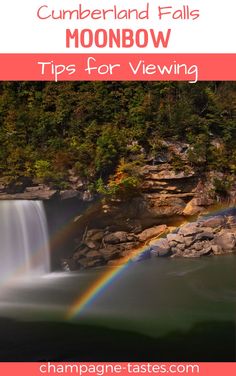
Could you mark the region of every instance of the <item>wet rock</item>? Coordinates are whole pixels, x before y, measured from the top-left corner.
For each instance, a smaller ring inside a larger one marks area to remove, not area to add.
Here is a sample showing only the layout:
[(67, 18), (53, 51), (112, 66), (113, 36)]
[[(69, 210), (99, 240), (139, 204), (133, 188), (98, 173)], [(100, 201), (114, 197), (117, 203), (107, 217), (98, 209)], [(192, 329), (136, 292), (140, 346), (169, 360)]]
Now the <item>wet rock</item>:
[(194, 243), (192, 247), (192, 249), (193, 249), (197, 251), (201, 251), (203, 249), (204, 245), (204, 243), (199, 241), (195, 243)]
[(214, 217), (211, 217), (207, 219), (201, 220), (200, 222), (200, 226), (203, 227), (207, 227), (216, 228), (225, 224), (225, 218), (222, 216), (218, 216)]
[(191, 246), (195, 241), (195, 237), (193, 236), (188, 236), (183, 238), (185, 239), (183, 240), (186, 248), (188, 247), (192, 247)]
[(233, 250), (236, 246), (236, 239), (235, 234), (226, 230), (224, 230), (216, 236), (214, 241), (216, 245), (220, 246), (224, 251), (229, 251)]
[(100, 242), (102, 239), (104, 235), (104, 231), (99, 229), (90, 229), (89, 231), (88, 229), (86, 236), (86, 241), (88, 238), (88, 240), (96, 242)]
[(103, 259), (102, 254), (99, 252), (95, 250), (89, 250), (91, 251), (87, 252), (86, 257), (87, 258), (91, 260), (99, 260)]
[(200, 256), (208, 256), (212, 254), (213, 252), (211, 245), (210, 247), (205, 247), (200, 251), (198, 252)]
[(178, 244), (176, 245), (177, 253), (178, 251), (183, 252), (185, 249), (185, 244)]
[(74, 271), (78, 269), (78, 265), (74, 259), (70, 258), (71, 259), (65, 259), (61, 260), (61, 266), (62, 270), (67, 271)]
[(202, 212), (203, 208), (195, 204), (195, 199), (192, 199), (186, 206), (183, 211), (183, 215), (188, 216), (193, 216)]
[(182, 235), (178, 234), (168, 234), (167, 237), (168, 242), (179, 243), (183, 243), (184, 241), (184, 237)]
[(78, 197), (79, 193), (77, 190), (63, 190), (65, 191), (60, 191), (60, 195), (59, 193), (61, 200), (65, 200), (73, 198)]
[(151, 248), (149, 248), (145, 250), (137, 255), (136, 254), (133, 258), (132, 256), (132, 261), (137, 262), (145, 260), (150, 258), (151, 256)]
[(103, 238), (105, 243), (111, 244), (115, 244), (124, 243), (130, 241), (134, 241), (137, 239), (136, 236), (123, 231), (118, 231), (114, 233), (112, 233), (107, 235)]
[(188, 250), (187, 250), (183, 253), (182, 257), (187, 258), (198, 258), (200, 257), (200, 253), (195, 251), (191, 249)]
[(163, 233), (167, 230), (167, 226), (165, 225), (158, 225), (160, 226), (155, 226), (151, 228), (149, 228), (140, 233), (137, 237), (140, 242), (144, 242), (150, 239), (158, 236)]
[(195, 237), (196, 241), (200, 240), (198, 241), (210, 240), (214, 239), (214, 236), (213, 231), (209, 232), (207, 232), (205, 231), (201, 233), (196, 235), (196, 239)]
[(101, 255), (102, 255), (104, 259), (108, 261), (108, 260), (112, 260), (117, 258), (120, 257), (121, 252), (120, 251), (120, 250), (114, 247), (109, 247), (108, 245), (108, 247), (100, 249), (99, 251)]
[(97, 244), (91, 240), (86, 240), (85, 242), (84, 240), (84, 243), (88, 248), (92, 249), (96, 249), (97, 248)]
[(113, 267), (117, 266), (122, 265), (126, 262), (124, 258), (119, 258), (121, 259), (112, 260), (108, 261), (107, 265), (112, 267), (115, 266)]
[(184, 236), (184, 237), (189, 236), (195, 235), (199, 233), (203, 232), (203, 229), (199, 228), (197, 223), (190, 223), (180, 228), (178, 233)]
[(214, 255), (220, 255), (224, 253), (224, 252), (221, 246), (217, 245), (218, 244), (213, 244), (211, 247), (212, 251)]
[(167, 239), (160, 239), (156, 244), (152, 244), (151, 249), (151, 254), (155, 256), (161, 256), (159, 257), (170, 256), (172, 253)]

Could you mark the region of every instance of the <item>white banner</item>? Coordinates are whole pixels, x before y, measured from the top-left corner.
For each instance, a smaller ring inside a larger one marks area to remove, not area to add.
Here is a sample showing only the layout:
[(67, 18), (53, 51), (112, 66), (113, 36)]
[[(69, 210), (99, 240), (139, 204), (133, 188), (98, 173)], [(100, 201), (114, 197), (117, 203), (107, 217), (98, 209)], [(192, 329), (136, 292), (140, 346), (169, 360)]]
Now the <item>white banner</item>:
[(216, 0), (152, 0), (148, 1), (142, 0), (55, 0), (2, 0), (0, 6), (0, 53), (236, 53), (235, 37), (236, 33), (236, 0)]

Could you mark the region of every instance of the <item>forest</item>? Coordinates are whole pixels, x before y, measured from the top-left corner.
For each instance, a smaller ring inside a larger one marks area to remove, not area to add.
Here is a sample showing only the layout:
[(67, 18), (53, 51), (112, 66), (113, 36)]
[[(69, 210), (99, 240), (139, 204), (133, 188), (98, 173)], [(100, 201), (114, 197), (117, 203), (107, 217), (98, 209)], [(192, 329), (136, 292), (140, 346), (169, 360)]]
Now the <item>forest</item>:
[[(186, 142), (191, 146), (188, 153), (188, 158), (191, 164), (200, 171), (214, 170), (223, 172), (232, 177), (236, 171), (236, 84), (232, 82), (201, 82), (194, 84), (183, 82), (7, 82), (0, 82), (0, 177), (2, 182), (8, 183), (23, 176), (66, 189), (68, 171), (72, 169), (96, 191), (102, 190), (107, 183), (112, 187), (112, 179), (125, 171), (125, 184), (136, 185), (135, 173), (136, 167), (142, 165), (146, 159), (157, 155), (163, 146), (162, 140), (181, 141)], [(181, 168), (176, 160), (176, 168)]]

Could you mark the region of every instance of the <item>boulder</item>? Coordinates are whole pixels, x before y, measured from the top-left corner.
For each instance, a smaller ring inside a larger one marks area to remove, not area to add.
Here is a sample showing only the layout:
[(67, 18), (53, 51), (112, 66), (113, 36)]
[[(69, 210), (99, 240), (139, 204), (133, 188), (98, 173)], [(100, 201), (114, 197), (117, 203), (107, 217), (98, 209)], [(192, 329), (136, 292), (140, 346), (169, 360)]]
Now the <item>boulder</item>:
[(145, 260), (150, 258), (151, 256), (151, 248), (147, 248), (149, 249), (146, 249), (142, 252), (138, 254), (131, 258), (133, 260), (131, 261), (137, 262)]
[(213, 229), (210, 233), (209, 231), (207, 232), (205, 231), (196, 235), (195, 239), (197, 240), (195, 241), (199, 241), (210, 240), (214, 239), (214, 236)]
[(134, 241), (137, 239), (135, 235), (127, 233), (128, 232), (122, 231), (119, 231), (105, 235), (104, 239), (103, 237), (105, 243), (111, 244), (115, 244), (124, 243), (130, 241)]
[(151, 249), (151, 254), (158, 257), (159, 256), (161, 257), (166, 256), (170, 256), (172, 253), (168, 242), (167, 239), (160, 239), (156, 244), (152, 244)]
[(203, 208), (197, 205), (196, 206), (195, 199), (192, 199), (186, 206), (183, 211), (183, 215), (188, 216), (192, 216), (198, 214), (202, 212)]
[(199, 251), (203, 250), (204, 246), (204, 242), (197, 241), (199, 242), (195, 242), (192, 247), (193, 250)]
[(77, 197), (79, 194), (80, 193), (76, 190), (63, 190), (65, 191), (60, 191), (60, 196), (61, 200), (65, 200)]
[(167, 226), (165, 225), (158, 225), (160, 226), (156, 226), (146, 229), (143, 231), (137, 236), (139, 241), (141, 242), (145, 242), (150, 239), (158, 236), (163, 233), (167, 230)]
[(218, 235), (217, 234), (214, 240), (214, 243), (219, 246), (225, 251), (232, 251), (235, 247), (236, 249), (236, 238), (234, 234), (234, 233), (231, 232), (226, 230), (222, 230)]
[(207, 227), (216, 228), (225, 224), (225, 218), (222, 216), (214, 216), (216, 217), (211, 217), (200, 221), (200, 226), (203, 227)]
[(176, 245), (177, 253), (178, 251), (183, 252), (185, 249), (185, 244), (178, 244)]
[(200, 253), (195, 251), (191, 249), (187, 249), (189, 250), (185, 250), (185, 251), (182, 255), (182, 257), (187, 258), (199, 258), (201, 256)]
[(120, 257), (120, 250), (117, 248), (112, 246), (108, 246), (108, 247), (100, 249), (99, 251), (100, 253), (106, 261), (115, 259), (119, 257)]
[(222, 247), (216, 244), (213, 244), (211, 247), (212, 251), (214, 255), (220, 255), (224, 253)]
[(199, 228), (197, 223), (190, 223), (181, 227), (180, 228), (178, 233), (184, 236), (184, 237), (188, 236), (192, 236), (197, 234), (203, 232), (203, 229)]
[(178, 234), (168, 234), (167, 237), (168, 242), (173, 243), (171, 242), (179, 243), (183, 243), (184, 241), (184, 237), (182, 235)]
[(90, 251), (86, 253), (86, 258), (90, 259), (90, 261), (93, 260), (98, 260), (103, 258), (101, 253), (95, 250), (90, 250)]
[(197, 253), (201, 256), (208, 256), (212, 254), (213, 252), (212, 248), (210, 245), (209, 247), (205, 247), (200, 251)]
[(123, 258), (118, 258), (120, 259), (112, 260), (108, 261), (107, 265), (113, 267), (119, 266), (124, 264), (125, 262), (126, 264), (126, 260)]
[(92, 249), (96, 249), (97, 248), (97, 244), (94, 242), (90, 240), (86, 240), (85, 242), (84, 240), (84, 244), (89, 248)]
[(90, 229), (92, 230), (88, 230), (86, 236), (86, 240), (94, 241), (97, 242), (101, 241), (104, 235), (104, 231), (99, 229)]
[(187, 247), (191, 247), (195, 241), (195, 237), (193, 236), (186, 236), (188, 237), (184, 237), (184, 243), (186, 247), (187, 249)]

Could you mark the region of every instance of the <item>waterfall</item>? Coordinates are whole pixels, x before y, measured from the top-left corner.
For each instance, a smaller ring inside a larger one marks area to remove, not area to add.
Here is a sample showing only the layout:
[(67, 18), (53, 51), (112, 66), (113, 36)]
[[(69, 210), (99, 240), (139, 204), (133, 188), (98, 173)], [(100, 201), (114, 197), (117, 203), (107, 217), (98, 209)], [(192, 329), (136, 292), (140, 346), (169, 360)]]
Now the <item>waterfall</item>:
[(0, 201), (0, 280), (4, 280), (21, 277), (25, 277), (44, 274), (50, 272), (50, 264), (49, 243), (46, 218), (43, 203), (39, 201), (14, 200), (10, 201)]

